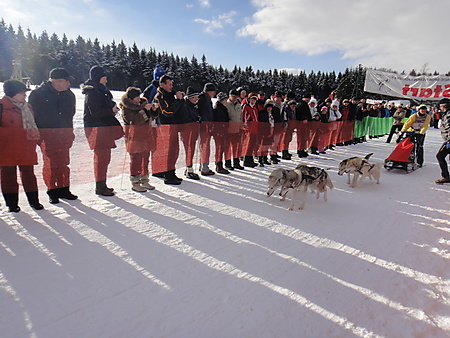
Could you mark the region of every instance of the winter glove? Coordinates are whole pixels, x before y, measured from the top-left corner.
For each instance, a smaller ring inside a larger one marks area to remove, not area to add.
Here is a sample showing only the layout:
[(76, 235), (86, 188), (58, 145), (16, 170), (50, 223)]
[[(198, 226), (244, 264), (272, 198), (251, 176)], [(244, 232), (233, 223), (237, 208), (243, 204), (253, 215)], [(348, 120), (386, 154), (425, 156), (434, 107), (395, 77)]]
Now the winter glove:
[(450, 142), (447, 142), (446, 147), (448, 149), (450, 149)]

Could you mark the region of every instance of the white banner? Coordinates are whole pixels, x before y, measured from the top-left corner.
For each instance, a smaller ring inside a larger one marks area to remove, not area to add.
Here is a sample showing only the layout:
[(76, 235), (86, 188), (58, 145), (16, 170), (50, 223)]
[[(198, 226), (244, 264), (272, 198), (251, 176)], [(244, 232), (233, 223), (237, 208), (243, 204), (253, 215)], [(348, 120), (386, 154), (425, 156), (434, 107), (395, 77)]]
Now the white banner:
[(364, 90), (368, 92), (402, 98), (408, 98), (420, 101), (431, 100), (439, 100), (443, 98), (450, 98), (450, 77), (437, 75), (438, 76), (414, 76), (402, 75), (369, 69), (367, 69), (366, 74)]

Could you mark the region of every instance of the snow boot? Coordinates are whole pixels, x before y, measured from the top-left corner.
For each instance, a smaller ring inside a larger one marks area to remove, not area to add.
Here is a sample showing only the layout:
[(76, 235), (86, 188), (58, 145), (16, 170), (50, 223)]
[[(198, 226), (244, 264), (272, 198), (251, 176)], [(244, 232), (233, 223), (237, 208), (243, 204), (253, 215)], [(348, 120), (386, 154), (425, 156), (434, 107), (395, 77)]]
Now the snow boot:
[(144, 188), (148, 190), (154, 190), (155, 188), (155, 187), (149, 184), (149, 175), (141, 175), (140, 181), (140, 185)]
[(219, 161), (220, 162), (216, 162), (216, 172), (218, 173), (225, 174), (229, 174), (230, 172), (226, 169), (223, 167), (223, 162)]
[(59, 198), (70, 200), (74, 200), (78, 199), (78, 196), (71, 193), (69, 187), (58, 188), (59, 192)]
[(100, 181), (96, 182), (96, 187), (95, 192), (97, 195), (106, 196), (114, 196), (114, 192), (113, 192), (112, 188), (108, 188), (106, 185), (106, 180), (102, 180), (104, 181)]
[(7, 207), (8, 205), (9, 211), (10, 212), (14, 212), (16, 213), (20, 211), (20, 207), (18, 205), (18, 193), (3, 193), (3, 194), (5, 201)]
[(234, 168), (232, 164), (231, 160), (225, 160), (225, 169), (230, 170), (234, 170)]
[(49, 197), (49, 201), (51, 204), (55, 204), (59, 203), (59, 189), (55, 188), (56, 189), (51, 189), (47, 190), (47, 194)]
[(26, 192), (26, 195), (29, 203), (32, 208), (36, 210), (40, 210), (44, 209), (44, 206), (41, 204), (39, 202), (38, 192), (37, 191), (33, 191), (31, 192)]
[(142, 187), (140, 183), (141, 175), (130, 175), (130, 180), (132, 184), (132, 190), (138, 192), (146, 192), (147, 190), (146, 188)]
[(239, 158), (235, 158), (234, 160), (233, 158), (233, 167), (236, 169), (240, 170), (244, 170), (244, 168), (245, 167), (241, 166)]
[(289, 160), (291, 160), (292, 155), (290, 154), (288, 150), (283, 150), (282, 153), (282, 159)]

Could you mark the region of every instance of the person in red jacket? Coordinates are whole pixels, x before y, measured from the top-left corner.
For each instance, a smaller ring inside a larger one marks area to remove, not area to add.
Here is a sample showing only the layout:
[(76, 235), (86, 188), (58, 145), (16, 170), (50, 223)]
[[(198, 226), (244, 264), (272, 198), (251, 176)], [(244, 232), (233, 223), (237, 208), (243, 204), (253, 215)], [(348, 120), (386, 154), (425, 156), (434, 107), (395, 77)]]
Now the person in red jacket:
[(244, 166), (251, 167), (257, 166), (253, 158), (256, 154), (257, 147), (258, 143), (258, 109), (256, 104), (257, 100), (257, 95), (254, 93), (250, 93), (248, 96), (247, 102), (248, 103), (244, 104), (242, 113), (243, 119), (243, 124), (245, 129), (247, 133), (244, 144)]
[(34, 116), (31, 105), (26, 102), (26, 93), (29, 89), (22, 83), (16, 80), (9, 80), (4, 83), (4, 91), (5, 95), (0, 101), (0, 160), (1, 188), (6, 204), (9, 208), (9, 212), (19, 212), (18, 199), (19, 187), (17, 177), (17, 167), (19, 167), (22, 184), (30, 206), (36, 210), (40, 210), (44, 208), (39, 202), (37, 181), (34, 172), (34, 165), (37, 164), (37, 157), (36, 148), (40, 135), (34, 119)]

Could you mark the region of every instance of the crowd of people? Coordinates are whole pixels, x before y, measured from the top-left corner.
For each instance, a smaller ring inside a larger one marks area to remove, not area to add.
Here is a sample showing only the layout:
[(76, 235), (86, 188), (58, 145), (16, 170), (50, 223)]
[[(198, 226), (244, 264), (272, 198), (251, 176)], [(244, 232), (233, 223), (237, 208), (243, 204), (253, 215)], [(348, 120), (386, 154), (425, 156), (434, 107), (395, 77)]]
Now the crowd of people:
[[(313, 154), (320, 155), (339, 146), (346, 146), (389, 134), (387, 142), (391, 141), (395, 132), (409, 129), (417, 132), (418, 166), (423, 164), (423, 146), (426, 130), (430, 124), (437, 128), (440, 118), (444, 143), (437, 155), (442, 177), (436, 183), (450, 183), (446, 157), (450, 152), (450, 100), (443, 99), (438, 110), (422, 105), (417, 109), (386, 103), (368, 103), (364, 100), (334, 98), (333, 92), (324, 102), (309, 94), (298, 100), (293, 93), (274, 92), (269, 95), (263, 91), (249, 93), (243, 88), (232, 89), (228, 92), (218, 92), (214, 83), (206, 83), (201, 92), (191, 87), (175, 91), (173, 80), (168, 74), (158, 73), (150, 91), (130, 86), (117, 104), (107, 86), (107, 74), (101, 66), (93, 66), (89, 72), (89, 78), (80, 86), (85, 97), (83, 121), (86, 138), (93, 154), (95, 193), (102, 196), (114, 196), (114, 189), (107, 185), (108, 168), (116, 141), (124, 137), (129, 159), (131, 189), (138, 192), (156, 189), (150, 183), (150, 175), (163, 178), (165, 184), (178, 185), (184, 180), (176, 175), (176, 164), (182, 157), (185, 167), (184, 175), (188, 179), (199, 180), (202, 175), (227, 174), (234, 170), (276, 164), (283, 160), (291, 160), (293, 149), (301, 159)], [(33, 170), (38, 158), (36, 148), (40, 146), (43, 162), (43, 177), (50, 203), (57, 204), (60, 199), (75, 200), (79, 197), (70, 191), (70, 151), (74, 141), (73, 120), (75, 113), (75, 96), (69, 87), (74, 80), (64, 68), (50, 70), (49, 79), (32, 91), (27, 102), (26, 97), (28, 88), (18, 80), (9, 80), (4, 83), (4, 96), (0, 101), (0, 162), (1, 190), (10, 212), (19, 212), (17, 166), (20, 172), (22, 184), (30, 206), (36, 210), (45, 208), (39, 201), (37, 178)], [(201, 157), (196, 161), (193, 157), (199, 152)], [(198, 174), (194, 167), (198, 163)]]

